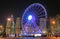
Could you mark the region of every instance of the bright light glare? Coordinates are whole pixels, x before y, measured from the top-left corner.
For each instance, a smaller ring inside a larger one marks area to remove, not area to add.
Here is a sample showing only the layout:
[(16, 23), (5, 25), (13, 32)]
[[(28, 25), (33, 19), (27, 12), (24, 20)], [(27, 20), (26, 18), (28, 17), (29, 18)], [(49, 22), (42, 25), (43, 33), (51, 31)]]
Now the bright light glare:
[(12, 20), (10, 19), (12, 18), (8, 18), (8, 21)]
[(35, 37), (40, 36), (42, 35), (40, 34), (34, 34)]
[(55, 24), (55, 21), (52, 21), (53, 24)]
[(32, 15), (29, 15), (28, 18), (28, 20), (31, 20), (32, 19)]

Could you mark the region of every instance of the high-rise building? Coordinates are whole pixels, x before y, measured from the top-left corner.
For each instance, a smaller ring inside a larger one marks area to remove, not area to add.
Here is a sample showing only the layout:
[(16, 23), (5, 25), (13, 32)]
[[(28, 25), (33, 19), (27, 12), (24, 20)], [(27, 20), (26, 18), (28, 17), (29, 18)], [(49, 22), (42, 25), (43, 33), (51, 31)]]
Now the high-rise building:
[(54, 18), (50, 18), (50, 23), (51, 33), (54, 34), (56, 30), (56, 19)]
[(56, 29), (57, 27), (56, 31), (57, 30), (56, 32), (60, 32), (60, 15), (57, 15), (56, 18), (57, 22), (56, 22), (57, 24)]
[(56, 17), (50, 18), (50, 24), (52, 33), (56, 34), (54, 33), (60, 33), (60, 15), (56, 15)]
[(55, 16), (57, 17), (50, 17), (50, 24), (51, 32), (52, 34), (59, 33), (60, 31), (60, 15)]
[(11, 29), (10, 33), (11, 35), (15, 35), (15, 25), (13, 15), (11, 15)]
[(3, 25), (0, 25), (0, 37), (3, 37), (4, 28)]
[(11, 36), (15, 34), (15, 27), (13, 15), (11, 15), (11, 17), (7, 19), (6, 30), (6, 36)]
[(20, 17), (17, 17), (16, 21), (15, 30), (15, 31), (16, 36), (17, 38), (20, 33), (21, 21)]
[(9, 18), (7, 19), (6, 30), (6, 36), (9, 36), (10, 32), (11, 22), (11, 18)]

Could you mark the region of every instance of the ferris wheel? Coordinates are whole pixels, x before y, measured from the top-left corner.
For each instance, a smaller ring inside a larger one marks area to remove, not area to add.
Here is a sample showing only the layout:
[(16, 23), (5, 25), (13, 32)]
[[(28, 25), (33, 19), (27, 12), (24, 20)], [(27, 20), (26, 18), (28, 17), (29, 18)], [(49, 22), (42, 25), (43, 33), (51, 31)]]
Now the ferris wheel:
[(22, 19), (22, 23), (21, 23), (23, 31), (27, 33), (24, 34), (29, 33), (41, 33), (44, 27), (46, 26), (47, 14), (46, 10), (42, 4), (38, 3), (33, 3), (35, 4), (32, 4), (26, 8), (23, 14)]

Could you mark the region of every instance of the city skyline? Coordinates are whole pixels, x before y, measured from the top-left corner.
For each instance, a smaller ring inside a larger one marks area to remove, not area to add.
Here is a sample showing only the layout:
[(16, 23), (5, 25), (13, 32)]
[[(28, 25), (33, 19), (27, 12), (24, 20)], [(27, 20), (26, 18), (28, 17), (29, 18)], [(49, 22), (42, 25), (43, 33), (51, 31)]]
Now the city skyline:
[(58, 0), (0, 0), (0, 39), (60, 39), (60, 1)]
[(60, 7), (59, 3), (60, 5), (60, 2), (58, 1), (52, 0), (46, 1), (48, 0), (26, 0), (28, 1), (24, 0), (18, 1), (19, 0), (13, 1), (8, 1), (10, 0), (6, 1), (0, 1), (1, 6), (0, 7), (0, 23), (5, 24), (6, 20), (6, 18), (10, 16), (12, 13), (14, 16), (15, 17), (20, 17), (21, 18), (23, 13), (26, 8), (27, 7), (31, 4), (35, 3), (39, 3), (43, 4), (47, 11), (48, 17), (51, 16), (56, 16), (54, 15), (59, 14), (60, 10), (59, 6)]

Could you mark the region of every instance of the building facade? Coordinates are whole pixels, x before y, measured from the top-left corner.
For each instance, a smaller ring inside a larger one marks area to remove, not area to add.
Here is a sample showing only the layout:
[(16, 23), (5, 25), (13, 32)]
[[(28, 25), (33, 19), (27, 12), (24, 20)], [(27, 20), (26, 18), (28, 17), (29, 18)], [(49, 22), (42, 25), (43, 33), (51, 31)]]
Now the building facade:
[(10, 29), (11, 25), (11, 18), (9, 18), (8, 17), (6, 26), (6, 30), (5, 33), (6, 31), (6, 36), (8, 36), (10, 34), (11, 28)]
[(6, 29), (5, 33), (6, 31), (6, 36), (10, 36), (11, 34), (15, 34), (15, 27), (13, 15), (11, 15), (11, 17), (7, 19)]
[(20, 29), (21, 25), (21, 21), (20, 17), (17, 17), (16, 20), (15, 31), (16, 37), (18, 37), (18, 35), (19, 35), (21, 30)]
[(58, 16), (52, 17), (50, 19), (50, 26), (52, 34), (59, 33), (60, 33), (60, 15), (56, 15)]
[(56, 17), (57, 23), (56, 21), (57, 24), (57, 28), (56, 26), (57, 30), (56, 32), (60, 32), (60, 15), (57, 15)]

